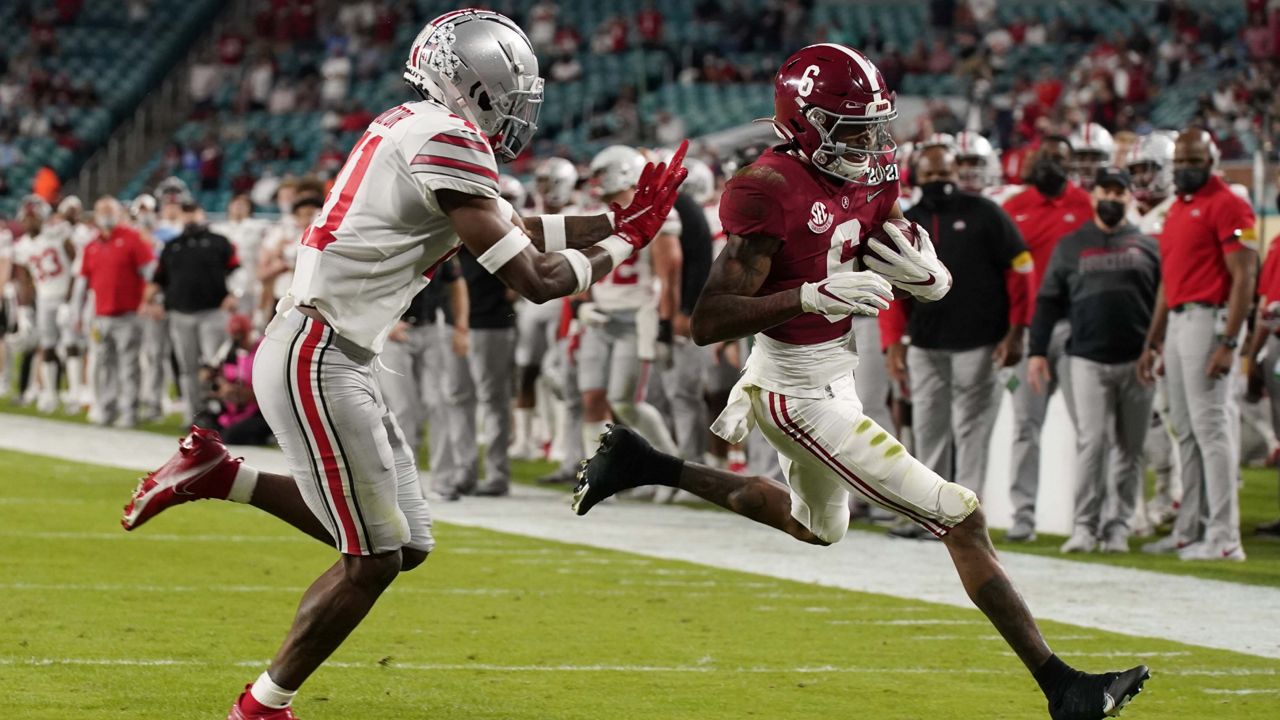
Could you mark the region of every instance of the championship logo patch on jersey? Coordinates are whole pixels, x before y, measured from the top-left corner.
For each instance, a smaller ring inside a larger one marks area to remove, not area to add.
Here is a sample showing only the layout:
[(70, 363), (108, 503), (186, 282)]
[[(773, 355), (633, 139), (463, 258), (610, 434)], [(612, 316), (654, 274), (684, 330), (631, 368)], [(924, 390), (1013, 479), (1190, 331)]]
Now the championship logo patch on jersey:
[(832, 225), (834, 218), (832, 214), (821, 200), (814, 202), (810, 212), (810, 218), (808, 222), (808, 227), (814, 234), (821, 234), (826, 232)]

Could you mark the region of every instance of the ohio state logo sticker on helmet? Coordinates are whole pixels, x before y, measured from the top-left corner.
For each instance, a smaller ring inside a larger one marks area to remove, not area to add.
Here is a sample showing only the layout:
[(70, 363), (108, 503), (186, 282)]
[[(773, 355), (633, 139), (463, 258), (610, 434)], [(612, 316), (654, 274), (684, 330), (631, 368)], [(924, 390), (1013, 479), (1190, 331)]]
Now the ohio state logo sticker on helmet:
[(807, 226), (814, 234), (821, 234), (826, 232), (832, 225), (834, 218), (832, 214), (820, 199), (811, 206), (810, 217)]

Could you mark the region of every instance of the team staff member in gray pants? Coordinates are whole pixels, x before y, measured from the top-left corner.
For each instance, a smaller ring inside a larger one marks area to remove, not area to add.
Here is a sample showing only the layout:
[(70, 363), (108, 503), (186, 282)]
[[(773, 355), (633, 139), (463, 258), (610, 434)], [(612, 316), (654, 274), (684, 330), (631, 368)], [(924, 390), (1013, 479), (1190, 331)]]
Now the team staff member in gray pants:
[(199, 206), (187, 199), (182, 205), (184, 229), (181, 234), (166, 244), (160, 254), (153, 283), (148, 289), (147, 301), (151, 302), (159, 293), (163, 295), (183, 396), (187, 403), (186, 422), (190, 423), (207, 411), (208, 394), (200, 378), (200, 368), (212, 364), (219, 348), (226, 340), (226, 313), (236, 308), (236, 298), (228, 291), (227, 276), (240, 265), (234, 247), (226, 237), (211, 232), (206, 225), (199, 223)]
[[(1061, 548), (1062, 553), (1093, 552), (1101, 536), (1103, 552), (1124, 553), (1129, 551), (1130, 523), (1141, 487), (1143, 448), (1152, 405), (1153, 389), (1140, 383), (1135, 367), (1143, 349), (1160, 281), (1158, 242), (1125, 220), (1132, 200), (1129, 172), (1112, 167), (1098, 170), (1092, 194), (1096, 205), (1092, 222), (1058, 242), (1038, 293), (1029, 349), (1028, 380), (1034, 391), (1043, 392), (1052, 376), (1047, 354), (1055, 324), (1067, 317), (1073, 330), (1067, 349), (1073, 401), (1076, 410), (1078, 455), (1073, 533)], [(1108, 474), (1108, 449), (1115, 454)], [(1109, 516), (1103, 520), (1104, 505)]]
[[(399, 422), (416, 457), (422, 442), (424, 428), (429, 428), (429, 469), (434, 489), (449, 500), (459, 497), (453, 486), (462, 465), (453, 436), (459, 433), (452, 425), (453, 414), (446, 399), (446, 383), (450, 355), (465, 360), (468, 352), (467, 291), (457, 259), (452, 259), (440, 265), (430, 284), (415, 296), (398, 325), (393, 328), (382, 353), (376, 377), (388, 406)], [(462, 316), (463, 322), (459, 324), (451, 320)]]
[[(463, 431), (455, 436), (463, 468), (471, 468), (467, 481), (455, 489), (462, 493), (483, 496), (504, 496), (510, 492), (509, 446), (512, 434), (512, 407), (515, 379), (515, 296), (502, 281), (484, 269), (468, 251), (463, 248), (458, 255), (468, 292), (470, 349), (466, 358), (453, 357), (455, 385), (452, 401), (460, 413), (455, 420)], [(477, 442), (476, 421), (477, 408), (485, 431), (485, 480), (476, 485)]]
[(132, 427), (136, 421), (138, 380), (140, 367), (138, 354), (141, 332), (137, 311), (142, 300), (146, 281), (154, 272), (155, 262), (151, 246), (134, 228), (121, 224), (124, 214), (122, 206), (113, 198), (105, 197), (95, 202), (95, 223), (102, 232), (85, 248), (80, 268), (81, 279), (73, 288), (72, 317), (81, 318), (87, 290), (93, 292), (94, 312), (91, 331), (94, 356), (94, 403), (90, 416), (97, 424), (110, 424), (113, 420), (118, 427)]
[(674, 433), (682, 459), (701, 461), (708, 444), (710, 419), (707, 411), (704, 373), (712, 348), (695, 345), (691, 338), (689, 318), (708, 276), (712, 261), (712, 236), (702, 205), (687, 193), (680, 193), (673, 208), (679, 219), (681, 252), (682, 256), (680, 301), (671, 323), (660, 323), (659, 341), (669, 341), (672, 355), (670, 367), (662, 370), (662, 384), (671, 407)]
[[(996, 204), (981, 195), (959, 191), (953, 149), (940, 145), (928, 147), (917, 160), (913, 174), (922, 190), (922, 200), (904, 214), (931, 234), (940, 259), (953, 275), (953, 287), (946, 297), (934, 303), (918, 303), (906, 298), (895, 301), (890, 311), (879, 314), (888, 344), (889, 370), (899, 382), (909, 385), (912, 401), (912, 426), (917, 457), (943, 478), (956, 482), (982, 496), (991, 431), (995, 424), (999, 398), (997, 369), (1014, 365), (1021, 359), (1030, 300), (1030, 256), (1014, 224)], [(895, 528), (891, 534), (925, 537), (904, 527)], [(903, 331), (911, 338), (907, 348)]]
[(1248, 203), (1235, 195), (1222, 179), (1212, 173), (1219, 153), (1208, 132), (1195, 128), (1182, 132), (1176, 141), (1173, 161), (1175, 189), (1178, 197), (1169, 211), (1160, 240), (1163, 284), (1139, 368), (1140, 378), (1152, 383), (1157, 359), (1163, 360), (1171, 417), (1181, 462), (1183, 496), (1172, 535), (1143, 547), (1145, 553), (1178, 553), (1183, 560), (1245, 560), (1240, 541), (1237, 478), (1239, 461), (1238, 410), (1230, 376), (1236, 365), (1237, 348), (1253, 296), (1257, 274), (1256, 218)]
[[(1094, 214), (1090, 195), (1068, 180), (1067, 167), (1072, 162), (1070, 142), (1061, 136), (1045, 136), (1028, 165), (1027, 180), (1030, 187), (1006, 201), (1003, 206), (1020, 231), (1033, 259), (1033, 290), (1038, 290), (1042, 275), (1059, 240), (1088, 222)], [(1063, 388), (1068, 412), (1074, 420), (1065, 350), (1066, 342), (1071, 333), (1070, 324), (1064, 321), (1055, 328), (1047, 353), (1054, 374), (1046, 392), (1035, 393), (1026, 381), (1026, 360), (1018, 367), (1018, 381), (1013, 396), (1015, 433), (1012, 459), (1014, 476), (1011, 483), (1010, 493), (1014, 511), (1013, 525), (1005, 536), (1007, 541), (1024, 542), (1035, 539), (1035, 509), (1040, 477), (1040, 437), (1050, 397), (1058, 386)]]

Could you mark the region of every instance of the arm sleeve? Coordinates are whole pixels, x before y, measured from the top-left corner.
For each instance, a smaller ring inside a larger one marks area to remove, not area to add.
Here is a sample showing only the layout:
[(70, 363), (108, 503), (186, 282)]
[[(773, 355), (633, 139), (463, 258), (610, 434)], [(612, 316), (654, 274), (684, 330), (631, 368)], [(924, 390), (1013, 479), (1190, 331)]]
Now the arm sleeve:
[(782, 205), (777, 198), (778, 189), (766, 188), (755, 182), (742, 178), (733, 178), (727, 185), (720, 204), (720, 216), (723, 229), (728, 234), (741, 236), (762, 235), (784, 239), (786, 227)]
[(498, 172), (495, 158), (488, 143), (478, 132), (462, 126), (446, 128), (428, 136), (424, 143), (412, 143), (417, 147), (405, 147), (406, 157), (411, 174), (428, 191), (446, 189), (487, 198), (499, 198)]
[(1212, 219), (1212, 226), (1216, 237), (1222, 245), (1222, 251), (1224, 255), (1245, 249), (1256, 248), (1257, 244), (1256, 216), (1248, 203), (1230, 192), (1222, 194), (1224, 199), (1218, 207)]
[(1064, 250), (1068, 244), (1061, 241), (1053, 253), (1036, 299), (1034, 313), (1031, 323), (1028, 356), (1046, 356), (1054, 325), (1066, 315), (1069, 304), (1065, 284)]
[(886, 351), (889, 346), (901, 342), (906, 334), (909, 320), (909, 306), (911, 301), (907, 299), (896, 299), (890, 303), (889, 308), (878, 315), (878, 320), (881, 333), (881, 351)]

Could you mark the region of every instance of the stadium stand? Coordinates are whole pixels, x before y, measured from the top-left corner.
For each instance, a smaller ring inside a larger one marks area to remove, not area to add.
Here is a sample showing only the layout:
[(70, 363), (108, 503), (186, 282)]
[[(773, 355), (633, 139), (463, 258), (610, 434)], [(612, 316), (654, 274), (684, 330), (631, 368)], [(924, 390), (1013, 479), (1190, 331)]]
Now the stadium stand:
[(0, 194), (0, 215), (11, 213), (41, 167), (49, 166), (64, 181), (75, 172), (166, 73), (217, 10), (217, 0), (193, 0), (183, 3), (103, 0), (75, 0), (31, 5), (17, 2), (0, 4), (0, 46), (5, 47), (0, 73), (0, 184), (9, 187), (9, 194)]

